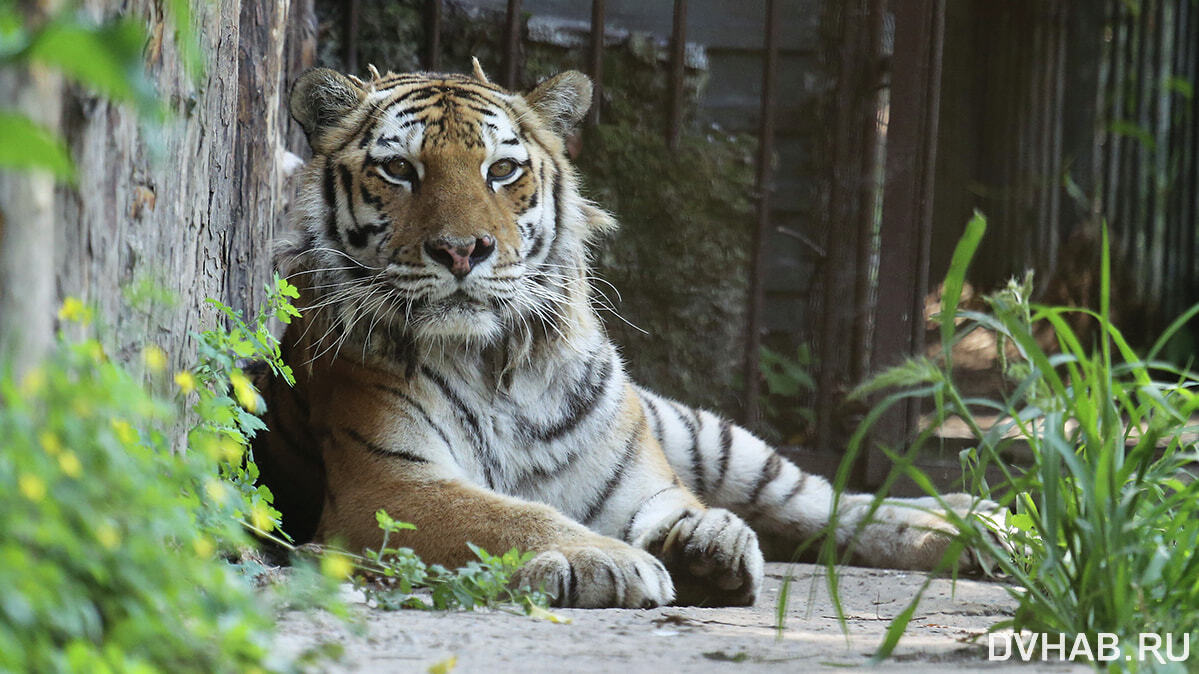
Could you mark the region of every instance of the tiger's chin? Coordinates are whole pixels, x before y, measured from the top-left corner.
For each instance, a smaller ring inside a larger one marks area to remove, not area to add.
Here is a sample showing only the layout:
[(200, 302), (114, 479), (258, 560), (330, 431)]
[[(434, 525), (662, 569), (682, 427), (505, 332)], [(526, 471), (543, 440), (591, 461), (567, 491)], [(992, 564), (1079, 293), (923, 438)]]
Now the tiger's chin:
[(417, 339), (446, 343), (461, 343), (467, 345), (488, 345), (500, 338), (504, 331), (504, 326), (500, 317), (491, 309), (481, 304), (472, 302), (445, 302), (427, 308), (412, 322), (411, 326)]

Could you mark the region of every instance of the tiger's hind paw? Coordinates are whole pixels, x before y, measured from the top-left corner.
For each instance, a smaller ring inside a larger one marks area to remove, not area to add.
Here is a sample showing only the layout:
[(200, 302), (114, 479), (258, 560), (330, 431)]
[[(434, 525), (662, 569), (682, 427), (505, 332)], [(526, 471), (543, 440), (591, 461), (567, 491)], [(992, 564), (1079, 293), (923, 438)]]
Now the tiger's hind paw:
[[(897, 566), (919, 570), (933, 570), (941, 566), (943, 560), (959, 530), (948, 513), (905, 508), (896, 530), (899, 540), (903, 562)], [(982, 519), (987, 529), (985, 535), (1000, 549), (1008, 553), (1012, 550), (1003, 511), (996, 503), (985, 500), (978, 501), (966, 494), (950, 494), (941, 498), (957, 517), (966, 520), (973, 517)], [(960, 553), (955, 565), (957, 572), (975, 575), (997, 576), (998, 563), (985, 546), (969, 545)], [(931, 499), (912, 499), (912, 505), (930, 508), (940, 505)]]
[(710, 509), (703, 511), (688, 510), (680, 516), (668, 519), (642, 536), (637, 543), (665, 562), (674, 581), (677, 593), (676, 605), (727, 606), (753, 605), (760, 589), (763, 573), (763, 559), (755, 532), (735, 514), (723, 509)]

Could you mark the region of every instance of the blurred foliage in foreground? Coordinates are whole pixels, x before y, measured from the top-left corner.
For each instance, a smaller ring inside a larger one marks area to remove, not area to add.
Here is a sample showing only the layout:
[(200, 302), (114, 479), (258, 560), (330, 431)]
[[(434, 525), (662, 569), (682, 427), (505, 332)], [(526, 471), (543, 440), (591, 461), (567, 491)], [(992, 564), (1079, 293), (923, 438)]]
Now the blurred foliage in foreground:
[[(143, 65), (143, 51), (147, 38), (144, 22), (135, 15), (120, 16), (98, 23), (72, 3), (56, 15), (32, 20), (27, 17), (28, 8), (12, 0), (0, 0), (0, 68), (31, 65), (55, 69), (68, 78), (113, 101), (133, 105), (145, 122), (162, 121), (166, 112)], [(69, 152), (55, 130), (43, 128), (20, 112), (7, 108), (7, 102), (0, 106), (0, 169), (45, 170), (64, 180), (72, 180), (76, 171)], [(184, 67), (196, 78), (201, 74), (203, 65), (191, 26), (191, 13), (186, 0), (166, 0)]]
[[(17, 381), (7, 374), (0, 378), (0, 526), (0, 661), (3, 671), (244, 671), (260, 668), (286, 670), (290, 663), (272, 660), (269, 607), (222, 557), (251, 544), (240, 522), (249, 519), (265, 529), (275, 525), (269, 492), (253, 487), (245, 454), (253, 424), (241, 418), (262, 405), (253, 389), (237, 386), (244, 377), (230, 353), (214, 351), (198, 367), (169, 376), (165, 351), (153, 346), (142, 352), (149, 385), (107, 356), (99, 340), (71, 341), (61, 335), (50, 357)], [(249, 337), (265, 324), (265, 311), (252, 331), (235, 314), (231, 331), (212, 331), (203, 341), (236, 345), (234, 355), (270, 358), (269, 344), (250, 344)], [(190, 452), (172, 453), (172, 424), (190, 399), (199, 417)], [(86, 325), (92, 312), (80, 301), (68, 298), (59, 314), (65, 324)], [(272, 307), (287, 303), (282, 293), (272, 293)]]

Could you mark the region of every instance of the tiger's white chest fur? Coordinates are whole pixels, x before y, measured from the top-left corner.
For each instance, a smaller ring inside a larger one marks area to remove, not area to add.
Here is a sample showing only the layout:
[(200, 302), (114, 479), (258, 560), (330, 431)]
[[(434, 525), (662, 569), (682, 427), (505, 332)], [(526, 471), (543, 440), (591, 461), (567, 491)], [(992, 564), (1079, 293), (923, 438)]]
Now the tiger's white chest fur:
[(588, 503), (604, 485), (602, 478), (617, 469), (628, 449), (617, 430), (629, 421), (621, 417), (630, 382), (615, 347), (599, 332), (582, 337), (533, 363), (517, 366), (500, 376), (483, 376), (493, 365), (485, 355), (432, 355), (422, 361), (409, 395), (428, 401), (418, 422), (433, 430), (427, 456), (453, 468), (455, 476), (503, 493), (549, 504), (577, 519), (585, 516)]

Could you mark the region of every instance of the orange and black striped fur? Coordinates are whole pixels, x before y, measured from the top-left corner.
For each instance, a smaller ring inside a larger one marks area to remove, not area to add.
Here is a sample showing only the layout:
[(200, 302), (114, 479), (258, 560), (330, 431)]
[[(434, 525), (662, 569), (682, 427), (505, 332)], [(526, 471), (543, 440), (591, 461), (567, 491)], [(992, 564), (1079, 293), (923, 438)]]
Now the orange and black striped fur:
[[(829, 483), (801, 471), (747, 431), (704, 411), (695, 410), (635, 386), (592, 307), (587, 253), (594, 238), (615, 226), (609, 215), (582, 197), (562, 139), (590, 106), (591, 83), (576, 71), (561, 74), (522, 95), (491, 85), (477, 68), (474, 75), (390, 74), (365, 81), (319, 68), (304, 74), (294, 86), (290, 110), (308, 134), (314, 157), (299, 177), (296, 232), (279, 257), (279, 266), (302, 290), (303, 317), (284, 334), (285, 356), (297, 375), (296, 387), (270, 383), (270, 428), (254, 451), (292, 534), (362, 548), (380, 543), (374, 513), (380, 508), (419, 527), (402, 541), (429, 562), (453, 566), (469, 560), (468, 541), (495, 552), (515, 547), (538, 553), (518, 579), (546, 587), (560, 605), (641, 607), (670, 603), (751, 604), (764, 572), (755, 530), (800, 543), (828, 523), (832, 501)], [(875, 512), (856, 552), (869, 565), (930, 569), (946, 550), (948, 523), (917, 503), (887, 505)], [(839, 538), (849, 537), (868, 509), (869, 496), (848, 496), (841, 499)], [(957, 495), (953, 507), (969, 508), (969, 498)]]

